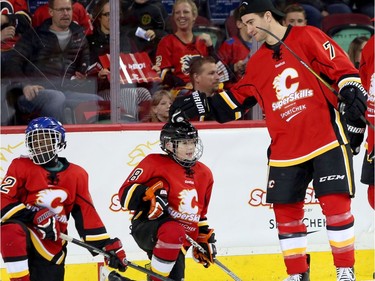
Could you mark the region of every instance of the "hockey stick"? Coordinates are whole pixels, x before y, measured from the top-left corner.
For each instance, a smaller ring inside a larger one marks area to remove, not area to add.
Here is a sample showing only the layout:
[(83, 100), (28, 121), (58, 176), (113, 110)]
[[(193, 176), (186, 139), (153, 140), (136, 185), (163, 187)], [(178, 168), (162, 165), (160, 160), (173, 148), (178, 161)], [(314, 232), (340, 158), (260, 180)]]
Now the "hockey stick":
[[(238, 281), (243, 281), (237, 276), (229, 269), (223, 264), (215, 258), (214, 259), (214, 264), (216, 264), (217, 265), (231, 277), (235, 280)], [(188, 235), (186, 233), (186, 238), (190, 243), (192, 246), (197, 248), (201, 253), (206, 254), (206, 250), (194, 240)]]
[[(289, 48), (289, 46), (274, 34), (266, 29), (257, 26), (256, 28), (257, 28), (267, 33), (273, 37), (285, 47), (301, 64), (305, 67), (321, 82), (332, 92), (339, 98), (341, 98), (341, 97), (337, 91), (326, 81), (315, 72), (307, 63), (303, 61), (301, 57), (298, 56), (293, 50)], [(359, 118), (366, 124), (373, 129), (375, 129), (374, 125), (367, 120), (362, 114)]]
[[(104, 266), (103, 265), (100, 269), (100, 281), (108, 280), (109, 281), (136, 281), (125, 277), (124, 277), (119, 274), (114, 270), (110, 270)], [(101, 279), (104, 277), (104, 280)]]
[[(111, 258), (111, 255), (104, 251), (96, 247), (74, 238), (62, 233), (60, 233), (60, 238), (66, 241), (71, 242), (87, 249), (98, 254), (102, 255), (107, 258)], [(125, 263), (129, 267), (142, 272), (146, 274), (157, 278), (163, 281), (173, 281), (173, 280), (167, 277), (165, 277), (154, 272), (143, 267), (126, 260)]]

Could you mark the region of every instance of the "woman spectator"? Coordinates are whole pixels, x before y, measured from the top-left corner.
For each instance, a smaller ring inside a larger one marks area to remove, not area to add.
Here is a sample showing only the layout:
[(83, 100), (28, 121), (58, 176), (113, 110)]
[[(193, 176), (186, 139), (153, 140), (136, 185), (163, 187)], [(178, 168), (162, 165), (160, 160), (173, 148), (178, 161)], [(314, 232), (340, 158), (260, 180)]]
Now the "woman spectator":
[(160, 90), (158, 91), (157, 91), (153, 94), (151, 102), (151, 106), (149, 114), (144, 120), (141, 121), (145, 122), (166, 122), (168, 121), (169, 113), (169, 109), (172, 103), (172, 97), (169, 91), (165, 90)]
[(156, 54), (156, 65), (161, 74), (162, 83), (168, 88), (174, 88), (183, 86), (189, 82), (189, 65), (192, 58), (199, 56), (206, 56), (210, 55), (216, 58), (213, 43), (210, 35), (204, 33), (198, 36), (193, 35), (193, 26), (198, 14), (197, 6), (195, 4), (192, 0), (177, 0), (173, 6), (172, 17), (177, 29), (174, 34), (170, 34), (162, 38), (158, 46)]
[[(110, 0), (100, 0), (94, 8), (93, 15), (95, 28), (94, 29), (94, 33), (88, 37), (90, 49), (90, 64), (93, 65), (96, 63), (100, 66), (100, 61), (99, 57), (110, 53)], [(143, 114), (148, 110), (151, 98), (151, 94), (146, 88), (138, 87), (130, 87), (131, 84), (121, 85), (119, 100), (120, 98), (120, 103), (128, 116), (132, 116), (135, 122), (143, 118)], [(98, 93), (105, 100), (110, 100), (110, 84), (108, 78), (110, 71), (108, 68), (103, 68), (97, 73)], [(132, 53), (137, 52), (135, 45), (127, 36), (125, 32), (121, 29), (120, 34), (120, 52), (125, 53)]]

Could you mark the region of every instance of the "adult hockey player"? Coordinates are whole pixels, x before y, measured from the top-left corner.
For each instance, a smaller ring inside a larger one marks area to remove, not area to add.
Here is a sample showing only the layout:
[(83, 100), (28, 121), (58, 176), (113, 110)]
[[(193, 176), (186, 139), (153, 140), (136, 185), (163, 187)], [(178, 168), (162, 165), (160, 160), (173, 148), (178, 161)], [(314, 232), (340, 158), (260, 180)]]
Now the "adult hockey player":
[[(182, 120), (211, 112), (220, 123), (240, 118), (244, 110), (258, 102), (264, 111), (271, 142), (268, 152), (269, 168), (267, 191), (267, 202), (273, 204), (280, 245), (289, 277), (284, 280), (309, 281), (309, 267), (306, 254), (307, 240), (307, 230), (302, 220), (304, 216), (303, 210), (305, 194), (308, 184), (313, 181), (314, 190), (326, 219), (328, 237), (337, 273), (337, 280), (344, 281), (355, 280), (354, 269), (354, 218), (351, 212), (351, 199), (354, 195), (354, 180), (352, 162), (352, 154), (357, 152), (363, 138), (363, 128), (365, 124), (361, 119), (366, 109), (367, 93), (361, 84), (358, 72), (351, 63), (342, 49), (330, 38), (320, 30), (314, 27), (282, 26), (279, 22), (283, 14), (275, 8), (270, 0), (250, 0), (241, 2), (240, 11), (242, 22), (246, 24), (248, 33), (258, 41), (266, 41), (250, 59), (243, 78), (229, 90), (207, 98), (201, 93), (194, 93), (191, 98), (176, 99), (170, 110), (172, 121)], [(336, 90), (340, 94), (340, 99), (335, 95)], [(334, 87), (335, 91), (331, 91), (328, 86)], [(301, 60), (309, 65), (308, 69)], [(319, 79), (325, 79), (326, 85)]]
[(131, 173), (119, 190), (119, 196), (122, 207), (134, 212), (132, 220), (131, 233), (139, 247), (145, 251), (151, 260), (151, 270), (162, 275), (177, 281), (184, 280), (185, 260), (186, 251), (190, 245), (185, 238), (185, 233), (198, 242), (207, 251), (207, 255), (201, 254), (197, 249), (193, 247), (193, 255), (196, 261), (207, 267), (212, 263), (216, 254), (215, 241), (213, 229), (209, 228), (206, 217), (211, 195), (213, 183), (212, 173), (208, 167), (198, 161), (202, 154), (203, 147), (196, 128), (186, 121), (181, 123), (166, 123), (163, 127), (160, 134), (160, 145), (165, 154), (151, 154), (145, 157)]
[[(374, 125), (375, 101), (375, 81), (374, 58), (374, 36), (371, 37), (364, 47), (361, 53), (360, 67), (359, 70), (360, 75), (363, 85), (368, 92), (368, 106), (366, 114), (367, 119)], [(374, 205), (375, 201), (374, 196), (374, 129), (369, 126), (368, 129), (368, 133), (366, 141), (366, 151), (365, 156), (363, 162), (361, 178), (361, 182), (368, 185), (368, 200), (370, 205), (374, 210)]]
[(68, 219), (73, 216), (76, 228), (80, 236), (84, 241), (109, 253), (112, 258), (104, 260), (110, 266), (125, 272), (126, 266), (125, 253), (118, 237), (111, 240), (94, 206), (88, 187), (88, 174), (83, 168), (70, 162), (65, 158), (58, 157), (57, 153), (66, 148), (65, 130), (60, 122), (50, 117), (40, 117), (31, 121), (26, 128), (25, 142), (31, 157), (22, 157), (14, 159), (11, 163), (1, 185), (1, 253), (11, 281), (64, 281), (64, 264), (67, 251), (67, 243), (59, 238), (60, 233), (67, 233)]

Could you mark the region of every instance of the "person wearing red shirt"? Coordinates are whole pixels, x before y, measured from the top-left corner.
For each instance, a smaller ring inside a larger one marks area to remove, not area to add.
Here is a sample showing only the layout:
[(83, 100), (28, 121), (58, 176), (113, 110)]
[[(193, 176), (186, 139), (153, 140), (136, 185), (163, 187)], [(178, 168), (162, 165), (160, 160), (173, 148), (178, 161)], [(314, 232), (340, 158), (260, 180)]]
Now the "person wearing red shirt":
[[(359, 72), (361, 79), (363, 85), (368, 92), (369, 95), (367, 104), (367, 108), (366, 117), (369, 122), (374, 125), (375, 103), (375, 82), (374, 59), (374, 36), (372, 36), (367, 42), (362, 51), (361, 56)], [(368, 185), (368, 200), (370, 205), (374, 210), (374, 205), (375, 201), (374, 196), (374, 130), (371, 126), (367, 126), (368, 132), (366, 143), (366, 153), (364, 158), (361, 178), (361, 182)]]
[(267, 155), (269, 168), (266, 201), (272, 204), (277, 224), (279, 241), (287, 271), (288, 277), (285, 281), (310, 281), (307, 249), (307, 226), (303, 223), (304, 213), (304, 201), (307, 188), (311, 180), (327, 223), (326, 227), (338, 281), (355, 281), (354, 264), (354, 217), (351, 211), (351, 199), (355, 193), (353, 165), (353, 154), (357, 154), (362, 141), (359, 135), (363, 135), (363, 128), (367, 125), (362, 120), (367, 107), (367, 93), (361, 84), (358, 71), (338, 44), (319, 29), (312, 26), (282, 26), (279, 21), (285, 15), (273, 7), (272, 0), (244, 0), (239, 8), (242, 21), (247, 27), (248, 33), (258, 41), (265, 41), (250, 59), (243, 78), (227, 91), (223, 91), (211, 97), (206, 97), (204, 93), (197, 92), (192, 98), (176, 99), (171, 107), (170, 115), (173, 122), (211, 113), (219, 123), (241, 118), (245, 109), (258, 103), (266, 116), (265, 120), (271, 139)]
[[(160, 72), (162, 83), (165, 87), (174, 88), (184, 86), (189, 82), (189, 64), (194, 57), (211, 55), (209, 56), (214, 56), (217, 62), (220, 60), (216, 56), (212, 40), (209, 34), (204, 33), (196, 37), (193, 32), (193, 26), (198, 14), (198, 8), (192, 0), (177, 0), (173, 7), (172, 16), (177, 28), (176, 32), (173, 34), (169, 34), (161, 39), (157, 47), (155, 69)], [(223, 68), (220, 80), (225, 81), (229, 79), (229, 74), (225, 66), (220, 62), (221, 67)]]
[(105, 258), (105, 263), (124, 272), (126, 268), (126, 255), (118, 238), (110, 239), (105, 227), (94, 206), (88, 187), (88, 174), (82, 167), (70, 162), (66, 158), (58, 157), (58, 153), (66, 148), (65, 130), (61, 123), (52, 117), (39, 117), (31, 121), (28, 125), (25, 132), (25, 142), (29, 152), (29, 157), (22, 156), (12, 161), (1, 184), (1, 203), (0, 250), (11, 281), (28, 281), (32, 280), (45, 281), (64, 281), (64, 265), (67, 252), (67, 243), (59, 238), (60, 233), (67, 234), (69, 218), (73, 217), (75, 221), (75, 226), (81, 238), (87, 243), (95, 247), (102, 249), (111, 255), (111, 258)]
[(214, 231), (209, 228), (207, 218), (208, 207), (210, 202), (213, 184), (213, 176), (211, 170), (205, 165), (198, 161), (203, 152), (203, 146), (195, 127), (186, 121), (179, 123), (166, 123), (163, 127), (160, 134), (160, 145), (165, 154), (148, 154), (130, 174), (121, 187), (118, 193), (122, 207), (134, 213), (131, 224), (131, 234), (140, 248), (146, 252), (151, 261), (151, 270), (177, 281), (184, 281), (185, 259), (186, 250), (192, 245), (184, 238), (186, 234), (199, 243), (206, 251), (208, 255), (203, 255), (194, 246), (193, 255), (197, 262), (202, 263), (206, 268), (212, 263), (216, 253)]
[(218, 50), (218, 54), (221, 61), (225, 64), (232, 70), (235, 75), (235, 79), (225, 82), (224, 88), (229, 88), (243, 76), (246, 66), (247, 62), (252, 54), (252, 48), (253, 40), (251, 36), (247, 33), (246, 25), (243, 24), (240, 17), (238, 8), (233, 11), (233, 16), (235, 20), (238, 31), (237, 35), (231, 37), (224, 41), (221, 45)]

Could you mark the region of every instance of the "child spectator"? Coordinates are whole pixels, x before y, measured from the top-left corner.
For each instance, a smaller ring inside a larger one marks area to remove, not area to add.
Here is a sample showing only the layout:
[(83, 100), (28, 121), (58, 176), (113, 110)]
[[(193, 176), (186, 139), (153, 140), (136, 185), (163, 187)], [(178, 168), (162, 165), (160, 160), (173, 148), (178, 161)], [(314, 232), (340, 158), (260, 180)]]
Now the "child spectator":
[(169, 109), (172, 103), (172, 97), (169, 91), (165, 90), (161, 90), (157, 91), (152, 95), (150, 111), (148, 116), (141, 121), (146, 122), (164, 122), (164, 123), (168, 121), (169, 113)]

